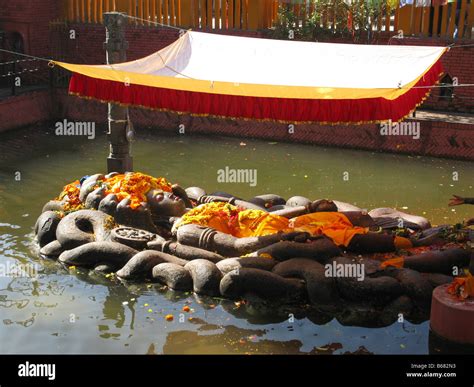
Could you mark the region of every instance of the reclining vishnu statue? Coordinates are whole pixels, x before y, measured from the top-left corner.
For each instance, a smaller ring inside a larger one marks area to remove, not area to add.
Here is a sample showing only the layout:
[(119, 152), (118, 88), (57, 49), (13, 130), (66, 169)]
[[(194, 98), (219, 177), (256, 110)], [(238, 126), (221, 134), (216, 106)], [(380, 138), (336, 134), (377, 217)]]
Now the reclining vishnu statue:
[[(285, 199), (276, 194), (263, 194), (247, 200), (222, 192), (207, 194), (203, 188), (195, 187), (183, 188), (166, 180), (135, 172), (124, 173), (94, 174), (68, 184), (56, 199), (46, 203), (35, 225), (36, 236), (42, 257), (56, 259), (63, 265), (85, 267), (96, 271), (113, 273), (123, 281), (152, 281), (164, 284), (172, 289), (231, 298), (255, 297), (269, 302), (310, 304), (316, 307), (338, 309), (352, 305), (365, 306), (376, 312), (376, 320), (387, 323), (401, 311), (414, 314), (429, 307), (432, 291), (437, 285), (454, 282), (453, 267), (474, 269), (470, 250), (466, 246), (468, 235), (465, 227), (444, 225), (433, 228), (427, 219), (388, 208), (379, 208), (368, 212), (350, 204), (328, 199), (313, 200), (300, 196)], [(364, 270), (362, 279), (349, 275), (356, 264)], [(328, 267), (339, 268), (342, 275), (328, 274)], [(459, 295), (467, 293), (458, 287), (454, 289)]]

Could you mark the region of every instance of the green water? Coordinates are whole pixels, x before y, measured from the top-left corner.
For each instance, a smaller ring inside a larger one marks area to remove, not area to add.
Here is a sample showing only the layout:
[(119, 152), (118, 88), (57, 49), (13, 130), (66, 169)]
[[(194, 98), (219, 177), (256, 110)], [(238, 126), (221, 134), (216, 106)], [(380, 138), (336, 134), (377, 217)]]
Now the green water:
[[(327, 316), (311, 315), (292, 309), (270, 309), (251, 304), (239, 306), (230, 301), (197, 297), (191, 294), (169, 292), (157, 285), (123, 284), (112, 279), (78, 270), (67, 271), (53, 262), (39, 260), (33, 252), (32, 228), (43, 204), (58, 194), (64, 184), (88, 174), (104, 171), (107, 148), (105, 135), (94, 139), (58, 137), (46, 129), (32, 128), (0, 135), (0, 264), (35, 265), (39, 273), (34, 277), (0, 276), (0, 353), (321, 353), (337, 353), (354, 352), (361, 348), (374, 353), (428, 353), (428, 324), (397, 323), (385, 328), (366, 328), (345, 326)], [(325, 197), (353, 203), (362, 208), (393, 207), (428, 217), (433, 224), (454, 223), (474, 214), (472, 206), (448, 208), (446, 204), (452, 194), (474, 196), (474, 164), (460, 161), (383, 154), (261, 141), (242, 138), (217, 138), (168, 135), (155, 133), (140, 133), (134, 147), (135, 169), (152, 175), (165, 177), (184, 186), (198, 185), (209, 191), (222, 190), (244, 198), (263, 193), (276, 193), (286, 197), (299, 194), (313, 199)], [(257, 169), (257, 185), (217, 182), (217, 169), (227, 167)], [(189, 305), (191, 313), (181, 312), (184, 305)], [(175, 317), (173, 321), (164, 320), (169, 313)], [(287, 318), (291, 312), (295, 315), (294, 321)], [(457, 172), (459, 180), (453, 180), (453, 172)]]

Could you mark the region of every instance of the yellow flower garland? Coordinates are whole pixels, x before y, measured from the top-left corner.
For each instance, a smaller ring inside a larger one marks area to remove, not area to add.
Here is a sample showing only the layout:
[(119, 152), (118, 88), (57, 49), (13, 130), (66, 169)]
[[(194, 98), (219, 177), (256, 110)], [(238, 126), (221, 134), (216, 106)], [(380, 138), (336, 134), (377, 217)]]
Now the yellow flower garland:
[[(167, 192), (172, 192), (171, 184), (165, 178), (161, 177), (157, 178), (138, 172), (127, 174), (119, 174), (106, 179), (98, 180), (94, 188), (95, 189), (105, 185), (105, 195), (111, 194), (115, 194), (118, 200), (130, 199), (130, 207), (134, 209), (138, 208), (142, 202), (147, 202), (146, 195), (151, 189), (158, 189)], [(67, 211), (75, 211), (84, 207), (79, 198), (80, 188), (80, 184), (79, 179), (65, 186), (60, 194), (55, 200), (66, 201), (64, 208)]]
[[(112, 193), (117, 196), (118, 202), (126, 198), (130, 199), (130, 207), (134, 209), (138, 208), (142, 202), (147, 202), (146, 195), (151, 189), (159, 189), (168, 192), (172, 191), (170, 183), (164, 178), (157, 178), (138, 172), (125, 175), (121, 174), (102, 180), (106, 187), (105, 195)], [(98, 182), (98, 186), (100, 186), (100, 182)]]

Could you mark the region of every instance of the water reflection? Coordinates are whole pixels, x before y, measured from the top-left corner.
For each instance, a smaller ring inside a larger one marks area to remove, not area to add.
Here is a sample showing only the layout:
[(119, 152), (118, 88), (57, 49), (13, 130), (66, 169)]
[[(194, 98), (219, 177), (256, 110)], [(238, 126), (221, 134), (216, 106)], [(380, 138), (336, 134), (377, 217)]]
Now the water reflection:
[(8, 299), (6, 295), (0, 295), (0, 307), (7, 308), (15, 307), (19, 309), (25, 308), (28, 305), (29, 301), (28, 299), (22, 299), (14, 300)]
[(449, 342), (440, 337), (430, 330), (429, 333), (429, 354), (447, 354), (451, 355), (470, 354), (470, 355), (474, 354), (474, 345), (469, 346), (456, 344), (456, 343)]
[[(129, 300), (136, 300), (141, 293), (137, 291), (131, 291), (117, 280), (108, 275), (91, 271), (75, 269), (71, 269), (78, 279), (92, 285), (102, 285), (106, 293), (104, 298), (101, 302), (102, 306), (102, 311), (101, 322), (112, 321), (115, 328), (120, 329), (127, 325), (131, 331), (134, 329), (135, 321), (135, 303)], [(105, 338), (116, 338), (120, 337), (120, 333), (116, 333), (104, 332), (110, 330), (109, 325), (102, 323), (98, 325), (100, 337)], [(128, 314), (131, 318), (127, 321)], [(126, 311), (130, 312), (127, 314)]]
[[(338, 342), (332, 342), (317, 347), (313, 347), (310, 351), (303, 351), (303, 341), (295, 339), (286, 341), (273, 340), (265, 338), (267, 330), (246, 329), (240, 328), (232, 325), (224, 326), (220, 332), (216, 333), (199, 334), (204, 330), (198, 328), (198, 332), (186, 330), (172, 332), (167, 335), (165, 344), (163, 347), (163, 354), (294, 354), (329, 355), (339, 352), (343, 349), (343, 345)], [(360, 346), (356, 351), (352, 352), (346, 351), (345, 353), (371, 354), (364, 346)], [(148, 354), (156, 348), (151, 343)], [(209, 324), (201, 320), (204, 327)]]

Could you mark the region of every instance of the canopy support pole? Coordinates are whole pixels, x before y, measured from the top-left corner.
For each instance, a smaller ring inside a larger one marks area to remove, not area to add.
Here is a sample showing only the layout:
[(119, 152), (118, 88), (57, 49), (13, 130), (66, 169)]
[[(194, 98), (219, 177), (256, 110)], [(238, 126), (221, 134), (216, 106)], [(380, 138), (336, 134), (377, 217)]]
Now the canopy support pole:
[[(108, 137), (110, 145), (110, 152), (107, 161), (107, 167), (108, 173), (115, 172), (122, 173), (133, 170), (133, 159), (131, 155), (131, 148), (127, 132), (133, 133), (129, 119), (128, 108), (119, 105), (114, 103), (108, 103)], [(126, 61), (126, 51), (128, 47), (128, 43), (125, 39), (125, 27), (127, 20), (125, 14), (117, 12), (106, 12), (103, 19), (106, 30), (106, 40), (104, 44), (107, 64), (121, 63)]]

